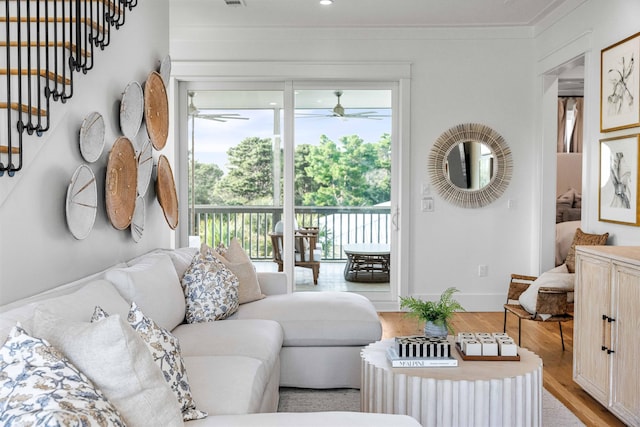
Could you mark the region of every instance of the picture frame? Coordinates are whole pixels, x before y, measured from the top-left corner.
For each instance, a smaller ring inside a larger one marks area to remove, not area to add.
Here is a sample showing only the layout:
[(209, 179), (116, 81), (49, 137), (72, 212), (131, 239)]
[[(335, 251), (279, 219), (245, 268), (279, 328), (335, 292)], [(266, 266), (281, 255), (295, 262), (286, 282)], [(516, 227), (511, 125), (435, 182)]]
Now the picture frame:
[(640, 57), (640, 32), (601, 50), (601, 82), (600, 119), (600, 132), (606, 132), (640, 126), (640, 71), (637, 63)]
[(600, 171), (599, 194), (599, 220), (603, 221), (636, 226), (640, 225), (640, 219), (638, 181), (639, 176), (640, 134), (629, 135), (610, 138), (600, 140)]

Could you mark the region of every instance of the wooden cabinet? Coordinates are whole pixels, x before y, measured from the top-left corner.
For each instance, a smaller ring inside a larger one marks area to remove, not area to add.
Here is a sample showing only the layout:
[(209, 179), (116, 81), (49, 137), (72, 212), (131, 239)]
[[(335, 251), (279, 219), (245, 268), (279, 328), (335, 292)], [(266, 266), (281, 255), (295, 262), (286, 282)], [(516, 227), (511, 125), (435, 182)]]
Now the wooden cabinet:
[(576, 273), (574, 335), (573, 378), (581, 387), (627, 424), (640, 427), (640, 314), (640, 247), (592, 246), (577, 247), (576, 256)]

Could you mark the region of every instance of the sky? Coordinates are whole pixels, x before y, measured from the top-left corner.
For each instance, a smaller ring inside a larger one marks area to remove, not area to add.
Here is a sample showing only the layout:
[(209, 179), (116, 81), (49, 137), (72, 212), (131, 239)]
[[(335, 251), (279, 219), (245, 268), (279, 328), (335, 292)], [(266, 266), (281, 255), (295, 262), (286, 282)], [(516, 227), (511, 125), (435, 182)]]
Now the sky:
[[(225, 122), (221, 122), (199, 118), (195, 118), (195, 130), (194, 134), (196, 161), (203, 163), (215, 163), (226, 171), (227, 150), (248, 137), (273, 138), (274, 134), (274, 110), (264, 109), (262, 110), (241, 110), (207, 111), (208, 114), (215, 113), (237, 113), (244, 117), (248, 117), (248, 120), (229, 119)], [(320, 140), (320, 135), (324, 134), (331, 140), (337, 143), (342, 136), (358, 135), (366, 142), (372, 143), (379, 141), (381, 135), (387, 133), (391, 134), (391, 117), (384, 117), (380, 120), (349, 118), (343, 119), (332, 117), (298, 117), (295, 121), (295, 144), (318, 144)], [(326, 110), (305, 110), (305, 113), (325, 115), (331, 111)], [(191, 118), (189, 124), (188, 142), (191, 146)], [(387, 114), (388, 110), (381, 110), (379, 114)], [(357, 112), (357, 109), (350, 109), (347, 113)], [(368, 108), (366, 111), (375, 111)]]

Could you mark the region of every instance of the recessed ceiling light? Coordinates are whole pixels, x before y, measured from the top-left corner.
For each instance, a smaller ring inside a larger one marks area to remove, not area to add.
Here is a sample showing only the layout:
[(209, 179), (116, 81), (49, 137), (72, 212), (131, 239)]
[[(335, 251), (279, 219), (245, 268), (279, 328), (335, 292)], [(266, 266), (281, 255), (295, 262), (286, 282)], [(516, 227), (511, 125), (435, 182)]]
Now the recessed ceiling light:
[(332, 0), (320, 0), (320, 4), (323, 5), (329, 5), (333, 4), (334, 1)]

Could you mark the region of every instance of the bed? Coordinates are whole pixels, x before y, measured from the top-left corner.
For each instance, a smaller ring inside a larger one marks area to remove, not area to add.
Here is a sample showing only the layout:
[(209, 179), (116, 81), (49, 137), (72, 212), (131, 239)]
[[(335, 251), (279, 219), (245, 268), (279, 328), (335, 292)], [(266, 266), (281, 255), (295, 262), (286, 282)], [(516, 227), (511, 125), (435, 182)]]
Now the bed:
[(581, 217), (582, 183), (582, 153), (557, 153), (556, 208), (556, 223), (571, 221), (579, 221)]
[(564, 262), (567, 253), (571, 245), (577, 228), (581, 226), (582, 178), (582, 153), (557, 153), (557, 182), (556, 217), (556, 243), (555, 262), (556, 266), (560, 265)]

